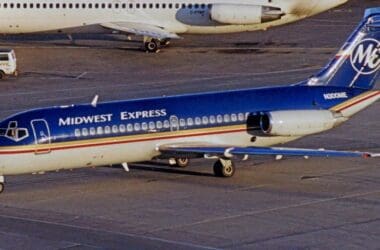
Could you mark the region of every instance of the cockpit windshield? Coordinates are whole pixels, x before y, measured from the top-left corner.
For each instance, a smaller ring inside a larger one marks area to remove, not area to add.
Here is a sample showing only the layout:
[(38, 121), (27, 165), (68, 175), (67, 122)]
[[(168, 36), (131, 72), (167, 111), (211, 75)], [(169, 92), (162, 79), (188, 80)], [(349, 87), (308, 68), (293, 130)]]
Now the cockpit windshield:
[(24, 128), (18, 128), (18, 126), (17, 121), (10, 121), (7, 128), (0, 128), (0, 136), (6, 137), (7, 138), (13, 141), (18, 142), (28, 137), (29, 136), (28, 129)]

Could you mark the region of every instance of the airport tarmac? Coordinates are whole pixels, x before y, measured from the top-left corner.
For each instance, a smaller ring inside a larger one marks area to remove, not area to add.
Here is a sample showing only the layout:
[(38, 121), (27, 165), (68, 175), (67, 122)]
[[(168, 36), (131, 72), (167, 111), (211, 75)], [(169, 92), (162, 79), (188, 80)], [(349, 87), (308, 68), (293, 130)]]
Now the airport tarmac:
[[(168, 168), (164, 161), (133, 164), (128, 174), (118, 166), (51, 173), (8, 177), (5, 192), (0, 195), (0, 249), (318, 249), (323, 248), (378, 249), (380, 240), (380, 164), (378, 159), (305, 159), (290, 158), (279, 161), (264, 156), (238, 163), (237, 173), (233, 178), (225, 179), (213, 177), (211, 160), (194, 160), (187, 169)], [(170, 47), (157, 54), (146, 54), (138, 51), (139, 43), (125, 41), (125, 37), (114, 35), (78, 35), (74, 45), (63, 36), (29, 36), (0, 37), (0, 46), (15, 48), (21, 73), (19, 77), (1, 81), (0, 104), (0, 118), (26, 109), (44, 106), (91, 102), (94, 95), (99, 94), (101, 101), (158, 96), (196, 92), (288, 84), (305, 79), (327, 63), (360, 20), (365, 8), (378, 5), (378, 0), (353, 0), (344, 6), (299, 23), (262, 32), (212, 36), (185, 36), (184, 40), (174, 41)], [(379, 102), (344, 125), (330, 132), (306, 138), (289, 144), (298, 147), (380, 151)]]

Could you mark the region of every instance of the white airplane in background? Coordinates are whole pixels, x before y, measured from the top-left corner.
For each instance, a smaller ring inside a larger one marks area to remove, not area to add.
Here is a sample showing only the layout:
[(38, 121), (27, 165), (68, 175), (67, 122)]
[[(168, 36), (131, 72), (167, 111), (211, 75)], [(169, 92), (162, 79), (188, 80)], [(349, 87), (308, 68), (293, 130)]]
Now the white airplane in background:
[(212, 34), (262, 30), (272, 27), (289, 23), (317, 14), (347, 2), (349, 0), (165, 0), (74, 0), (1, 0), (0, 5), (0, 33), (7, 34), (15, 34), (49, 32), (63, 32), (69, 34), (80, 32), (96, 31), (104, 33), (105, 29), (109, 29), (123, 33), (143, 36), (144, 47), (147, 52), (156, 52), (163, 46), (167, 45), (171, 39), (180, 39), (179, 34), (189, 33), (194, 34)]

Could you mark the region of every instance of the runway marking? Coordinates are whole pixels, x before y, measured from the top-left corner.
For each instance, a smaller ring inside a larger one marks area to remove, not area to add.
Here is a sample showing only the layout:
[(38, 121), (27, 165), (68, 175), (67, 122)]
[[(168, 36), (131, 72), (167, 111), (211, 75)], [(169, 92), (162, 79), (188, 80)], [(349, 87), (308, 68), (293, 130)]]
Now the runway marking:
[(219, 217), (214, 218), (210, 219), (207, 219), (192, 223), (179, 225), (178, 226), (168, 227), (152, 230), (147, 232), (152, 233), (157, 232), (165, 230), (170, 230), (188, 227), (199, 225), (207, 223), (211, 223), (225, 220), (238, 218), (242, 217), (274, 212), (295, 208), (319, 204), (335, 201), (354, 198), (375, 194), (380, 194), (380, 190), (376, 190), (378, 191), (373, 191), (360, 193), (356, 193), (347, 195), (343, 195), (338, 197), (321, 199), (315, 200), (313, 201), (303, 202), (296, 204), (286, 206), (282, 206), (268, 209), (252, 211), (234, 215)]
[(82, 73), (75, 78), (76, 79), (80, 79), (88, 73), (89, 72), (84, 72)]
[(169, 240), (152, 236), (146, 236), (129, 233), (125, 233), (117, 231), (117, 232), (112, 231), (108, 230), (100, 230), (92, 227), (88, 227), (72, 225), (65, 223), (47, 221), (47, 220), (36, 219), (26, 218), (16, 216), (0, 215), (0, 218), (4, 218), (18, 220), (26, 222), (40, 223), (57, 226), (66, 227), (82, 230), (92, 231), (100, 233), (105, 233), (124, 236), (154, 241), (171, 244), (178, 245), (186, 247), (190, 247), (202, 249), (206, 249), (215, 250), (220, 249), (213, 247), (200, 245), (186, 242), (182, 242), (174, 240)]

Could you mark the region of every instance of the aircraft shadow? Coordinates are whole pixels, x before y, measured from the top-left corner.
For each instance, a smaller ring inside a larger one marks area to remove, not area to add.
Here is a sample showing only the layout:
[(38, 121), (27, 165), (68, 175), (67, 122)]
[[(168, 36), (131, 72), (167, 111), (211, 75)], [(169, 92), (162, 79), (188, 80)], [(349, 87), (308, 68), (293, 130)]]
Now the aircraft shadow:
[[(130, 169), (153, 172), (157, 172), (173, 174), (189, 175), (194, 176), (201, 176), (214, 177), (214, 174), (210, 173), (199, 172), (188, 170), (192, 167), (190, 166), (187, 168), (176, 168), (168, 166), (168, 164), (157, 162), (141, 162), (143, 163), (132, 164), (130, 165)], [(121, 164), (119, 167), (122, 168)]]

